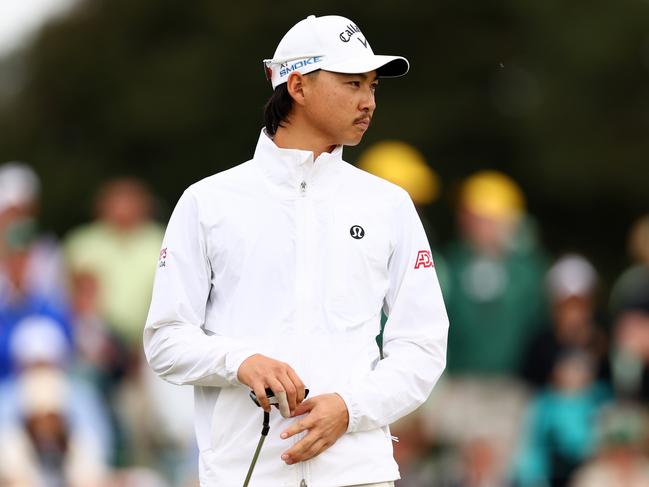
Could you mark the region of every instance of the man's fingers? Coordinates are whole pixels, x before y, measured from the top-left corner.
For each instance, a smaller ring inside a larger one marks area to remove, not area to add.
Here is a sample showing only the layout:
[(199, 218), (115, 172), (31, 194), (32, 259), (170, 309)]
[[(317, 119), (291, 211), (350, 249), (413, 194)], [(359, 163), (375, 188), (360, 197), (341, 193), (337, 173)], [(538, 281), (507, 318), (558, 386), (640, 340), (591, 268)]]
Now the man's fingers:
[(260, 354), (254, 354), (243, 361), (238, 370), (237, 375), (239, 381), (251, 387), (254, 391), (265, 410), (269, 407), (265, 392), (260, 387), (270, 387), (276, 397), (282, 416), (289, 417), (296, 407), (304, 398), (304, 384), (296, 373), (287, 363), (270, 358)]
[(299, 404), (293, 412), (293, 416), (299, 416), (305, 414), (313, 409), (314, 405), (315, 405), (314, 401), (310, 400), (305, 400)]
[(258, 382), (253, 386), (253, 390), (257, 398), (257, 399), (263, 410), (269, 412), (270, 410), (270, 406), (265, 390), (265, 386), (262, 382)]
[(311, 432), (303, 438), (290, 448), (290, 449), (283, 453), (281, 458), (288, 464), (294, 463), (301, 460), (303, 456), (319, 438), (314, 432)]
[(299, 433), (309, 429), (313, 426), (312, 421), (308, 417), (296, 421), (286, 429), (280, 435), (282, 439), (286, 439)]
[(287, 398), (287, 393), (282, 391), (276, 394), (278, 401), (278, 407), (281, 415), (285, 418), (291, 418), (291, 411), (289, 406), (289, 402)]
[(282, 460), (289, 464), (307, 460), (321, 453), (337, 441), (346, 431), (348, 420), (348, 412), (344, 400), (337, 394), (331, 393), (313, 397), (302, 402), (294, 411), (294, 415), (301, 415), (299, 419), (282, 432), (280, 436), (285, 439), (303, 431), (308, 430), (307, 434), (291, 448), (282, 454)]
[[(286, 407), (286, 411), (287, 415), (282, 412), (282, 416), (286, 418), (290, 417), (291, 413), (295, 408), (297, 404), (296, 397), (297, 399), (297, 389), (294, 383), (293, 384), (287, 369), (287, 373), (282, 377), (280, 379), (284, 387), (286, 394), (287, 403)], [(280, 402), (280, 412), (282, 411)]]
[[(291, 410), (287, 392), (284, 384), (277, 379), (269, 379), (269, 385), (277, 399), (278, 405), (281, 415), (285, 418), (291, 417)], [(293, 403), (295, 400), (293, 397)]]
[(286, 392), (282, 383), (276, 378), (268, 378), (268, 387), (272, 390), (274, 395), (278, 402), (281, 401), (286, 402)]
[(311, 446), (308, 451), (304, 453), (302, 457), (296, 461), (305, 461), (310, 459), (318, 455), (323, 451), (327, 449), (330, 445), (325, 439), (320, 438), (314, 442)]
[(283, 454), (281, 458), (289, 465), (298, 462), (309, 460), (323, 451), (330, 446), (326, 440), (317, 436), (315, 433), (310, 433), (297, 443), (290, 449)]
[(296, 389), (296, 406), (300, 404), (305, 398), (305, 386), (299, 377), (293, 370), (292, 368), (288, 368), (288, 374), (289, 378), (295, 387)]

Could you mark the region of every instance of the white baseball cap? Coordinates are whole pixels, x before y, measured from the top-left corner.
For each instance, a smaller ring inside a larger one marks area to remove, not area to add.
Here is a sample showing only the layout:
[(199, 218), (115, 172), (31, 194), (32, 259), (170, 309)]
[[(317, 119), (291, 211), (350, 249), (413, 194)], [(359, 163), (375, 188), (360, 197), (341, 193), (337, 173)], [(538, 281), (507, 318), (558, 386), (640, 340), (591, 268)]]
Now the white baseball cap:
[(67, 340), (59, 324), (49, 317), (40, 315), (33, 315), (25, 318), (18, 323), (10, 339), (9, 347), (12, 360), (18, 365), (22, 367), (40, 363), (45, 363), (55, 366), (63, 366), (70, 352)]
[(263, 60), (267, 77), (271, 81), (273, 89), (287, 81), (290, 74), (294, 72), (306, 74), (320, 69), (337, 73), (358, 74), (376, 70), (379, 77), (398, 77), (406, 74), (409, 69), (409, 62), (402, 56), (374, 55), (367, 39), (356, 24), (347, 18), (339, 16), (329, 16), (317, 17), (312, 15), (293, 26), (284, 36), (278, 46), (272, 59)]
[(34, 201), (38, 196), (40, 188), (39, 178), (30, 166), (21, 162), (13, 161), (0, 165), (0, 213), (10, 207), (23, 205)]
[(597, 272), (590, 262), (580, 255), (576, 254), (567, 254), (555, 262), (546, 275), (547, 283), (550, 296), (556, 301), (572, 297), (586, 296), (593, 293), (597, 284)]

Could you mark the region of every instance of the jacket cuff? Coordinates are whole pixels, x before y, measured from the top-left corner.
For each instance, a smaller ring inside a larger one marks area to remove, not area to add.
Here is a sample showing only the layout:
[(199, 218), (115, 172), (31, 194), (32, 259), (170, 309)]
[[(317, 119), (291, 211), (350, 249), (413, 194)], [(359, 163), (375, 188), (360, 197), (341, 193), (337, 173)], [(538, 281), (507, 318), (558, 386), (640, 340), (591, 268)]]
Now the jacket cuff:
[(351, 433), (355, 432), (358, 424), (360, 414), (359, 410), (358, 405), (354, 400), (353, 395), (349, 391), (343, 390), (341, 391), (335, 391), (344, 401), (348, 411), (348, 417), (349, 417), (347, 430), (346, 433)]
[(231, 385), (243, 385), (238, 379), (238, 370), (243, 361), (259, 352), (250, 348), (243, 348), (243, 349), (227, 352), (225, 359), (225, 378)]

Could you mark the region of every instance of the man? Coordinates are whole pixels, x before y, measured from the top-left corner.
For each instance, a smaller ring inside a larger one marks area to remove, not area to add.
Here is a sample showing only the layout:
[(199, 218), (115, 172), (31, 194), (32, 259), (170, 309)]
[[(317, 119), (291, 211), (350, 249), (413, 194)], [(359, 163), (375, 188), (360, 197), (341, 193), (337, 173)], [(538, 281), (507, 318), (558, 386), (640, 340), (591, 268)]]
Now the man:
[[(274, 92), (266, 108), (266, 126), (260, 137), (252, 160), (194, 184), (183, 194), (171, 218), (163, 245), (144, 339), (147, 358), (156, 372), (173, 383), (194, 385), (201, 486), (242, 485), (259, 437), (261, 414), (247, 394), (252, 388), (266, 411), (271, 410), (264, 389), (269, 387), (279, 399), (281, 415), (271, 414), (270, 433), (252, 475), (252, 486), (309, 486), (390, 485), (398, 476), (388, 425), (413, 410), (426, 399), (444, 367), (448, 323), (429, 248), (413, 204), (403, 190), (342, 161), (342, 145), (358, 145), (374, 113), (377, 78), (404, 75), (409, 68), (405, 58), (374, 55), (364, 35), (352, 21), (339, 16), (310, 17), (296, 24), (282, 39), (272, 60), (264, 61)], [(375, 341), (383, 308), (389, 317), (385, 329), (382, 361)], [(310, 389), (310, 398), (305, 400), (305, 386)]]

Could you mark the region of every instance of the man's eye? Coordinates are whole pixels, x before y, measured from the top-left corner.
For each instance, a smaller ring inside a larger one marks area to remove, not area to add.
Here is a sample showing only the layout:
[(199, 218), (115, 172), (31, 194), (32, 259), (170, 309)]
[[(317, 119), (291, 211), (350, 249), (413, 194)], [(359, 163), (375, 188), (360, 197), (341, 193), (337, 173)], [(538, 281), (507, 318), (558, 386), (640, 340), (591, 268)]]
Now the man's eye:
[(348, 83), (355, 87), (360, 87), (360, 82), (358, 81), (352, 81)]
[(372, 91), (376, 91), (378, 87), (378, 83), (374, 83), (376, 84), (372, 84), (371, 87)]

